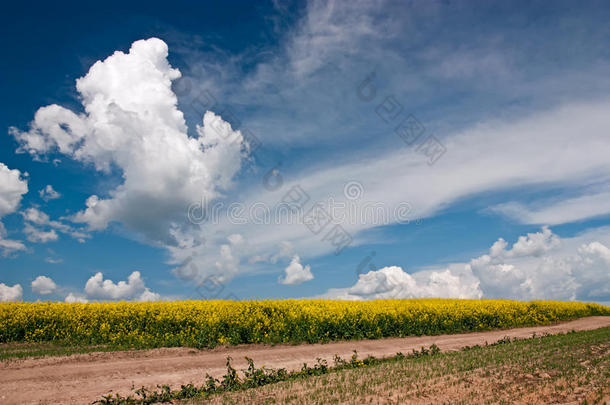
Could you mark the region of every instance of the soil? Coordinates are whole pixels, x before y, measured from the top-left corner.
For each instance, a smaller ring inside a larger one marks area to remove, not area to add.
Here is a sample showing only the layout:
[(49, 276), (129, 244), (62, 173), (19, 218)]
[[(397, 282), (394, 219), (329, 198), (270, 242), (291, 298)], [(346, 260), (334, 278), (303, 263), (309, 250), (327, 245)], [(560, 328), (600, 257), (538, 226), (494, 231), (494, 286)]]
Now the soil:
[(133, 388), (154, 387), (158, 384), (167, 384), (175, 388), (190, 383), (201, 385), (206, 373), (216, 377), (222, 376), (226, 370), (226, 357), (231, 355), (235, 369), (246, 368), (245, 356), (252, 358), (258, 367), (285, 368), (289, 370), (300, 369), (303, 363), (314, 364), (317, 358), (326, 359), (331, 365), (335, 355), (348, 359), (356, 349), (360, 358), (370, 355), (377, 357), (394, 356), (397, 352), (408, 353), (415, 349), (435, 344), (443, 351), (455, 351), (467, 346), (481, 345), (495, 342), (505, 337), (527, 338), (533, 335), (552, 334), (589, 330), (610, 326), (610, 317), (599, 317), (584, 318), (554, 325), (490, 331), (463, 334), (333, 342), (324, 344), (282, 345), (243, 345), (203, 350), (188, 348), (166, 348), (149, 350), (76, 354), (66, 356), (19, 359), (0, 363), (0, 404), (81, 404), (90, 403), (109, 393), (131, 394)]

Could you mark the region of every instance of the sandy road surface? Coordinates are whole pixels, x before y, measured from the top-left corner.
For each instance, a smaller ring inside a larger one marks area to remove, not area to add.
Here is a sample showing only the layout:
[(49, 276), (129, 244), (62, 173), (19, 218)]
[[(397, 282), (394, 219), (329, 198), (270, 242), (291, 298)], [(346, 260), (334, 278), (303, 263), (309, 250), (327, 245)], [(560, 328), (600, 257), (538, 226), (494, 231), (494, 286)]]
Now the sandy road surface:
[(377, 357), (391, 356), (398, 352), (407, 353), (422, 346), (438, 345), (443, 351), (457, 350), (465, 346), (494, 342), (506, 336), (525, 338), (537, 334), (589, 330), (610, 326), (610, 317), (590, 317), (555, 325), (463, 334), (383, 339), (289, 346), (246, 345), (208, 350), (198, 350), (186, 348), (159, 349), (140, 351), (79, 354), (68, 356), (18, 360), (0, 363), (0, 404), (85, 404), (93, 402), (109, 392), (130, 393), (131, 387), (154, 386), (158, 384), (169, 384), (173, 386), (190, 383), (201, 384), (206, 373), (217, 377), (224, 374), (226, 357), (230, 356), (234, 359), (233, 364), (236, 368), (246, 368), (245, 356), (251, 357), (257, 366), (263, 365), (276, 368), (299, 369), (305, 361), (312, 365), (318, 357), (326, 359), (330, 365), (335, 354), (347, 359), (356, 348), (361, 358), (370, 355)]

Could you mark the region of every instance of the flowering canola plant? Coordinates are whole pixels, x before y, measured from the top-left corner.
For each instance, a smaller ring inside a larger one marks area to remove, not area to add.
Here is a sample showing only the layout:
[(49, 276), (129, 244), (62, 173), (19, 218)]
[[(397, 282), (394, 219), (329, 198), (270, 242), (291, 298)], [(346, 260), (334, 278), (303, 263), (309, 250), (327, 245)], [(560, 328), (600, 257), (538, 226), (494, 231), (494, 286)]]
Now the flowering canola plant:
[(415, 335), (433, 335), (547, 324), (591, 315), (610, 315), (610, 307), (595, 304), (575, 302), (543, 301), (526, 302), (505, 300), (417, 299), (363, 301), (304, 300), (222, 301), (224, 300), (139, 303), (126, 302), (108, 303), (0, 303), (0, 342), (59, 342), (69, 344), (102, 344), (120, 347), (169, 347), (173, 346), (212, 347), (220, 344), (321, 342), (334, 340), (369, 339)]

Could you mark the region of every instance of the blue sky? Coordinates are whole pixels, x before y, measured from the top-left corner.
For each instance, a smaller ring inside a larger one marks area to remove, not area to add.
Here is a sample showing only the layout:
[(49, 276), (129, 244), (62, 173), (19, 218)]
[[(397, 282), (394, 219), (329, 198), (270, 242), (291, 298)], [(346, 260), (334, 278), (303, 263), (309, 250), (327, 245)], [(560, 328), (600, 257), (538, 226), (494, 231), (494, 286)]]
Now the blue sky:
[[(61, 301), (321, 297), (352, 299), (430, 297), (553, 299), (610, 302), (610, 190), (609, 129), (610, 7), (603, 2), (473, 2), (311, 2), (217, 2), (131, 3), (2, 6), (0, 26), (3, 53), (0, 80), (4, 94), (0, 116), (0, 223), (0, 300)], [(315, 212), (330, 221), (319, 232), (310, 220)], [(294, 213), (279, 209), (290, 199)]]

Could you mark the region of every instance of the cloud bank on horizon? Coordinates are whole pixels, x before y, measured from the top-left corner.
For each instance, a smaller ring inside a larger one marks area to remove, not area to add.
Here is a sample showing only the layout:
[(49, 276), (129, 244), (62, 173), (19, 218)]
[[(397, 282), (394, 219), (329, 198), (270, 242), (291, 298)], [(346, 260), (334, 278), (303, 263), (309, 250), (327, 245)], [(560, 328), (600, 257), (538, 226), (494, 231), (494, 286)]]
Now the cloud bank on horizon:
[[(41, 201), (22, 203), (28, 194), (28, 172), (0, 163), (0, 219), (19, 216), (22, 226), (10, 230), (0, 221), (0, 260), (11, 260), (66, 237), (85, 245), (109, 231), (163, 251), (172, 277), (197, 285), (213, 278), (224, 284), (240, 278), (272, 275), (276, 286), (295, 288), (325, 280), (312, 263), (339, 253), (330, 230), (339, 228), (349, 236), (348, 248), (388, 243), (391, 228), (410, 232), (414, 219), (435, 219), (465, 201), (495, 197), (470, 209), (478, 216), (498, 216), (515, 226), (534, 225), (541, 231), (524, 232), (509, 249), (500, 228), (488, 253), (440, 266), (441, 251), (435, 262), (407, 269), (391, 264), (359, 275), (355, 285), (345, 276), (334, 288), (318, 283), (316, 296), (344, 299), (435, 297), (545, 299), (610, 301), (610, 238), (607, 217), (610, 212), (610, 145), (607, 134), (610, 127), (610, 81), (602, 73), (610, 60), (583, 53), (581, 65), (566, 61), (562, 68), (538, 61), (545, 74), (532, 67), (528, 53), (497, 35), (486, 40), (473, 37), (467, 45), (453, 49), (447, 36), (426, 47), (415, 42), (396, 43), (409, 32), (430, 33), (413, 18), (426, 16), (433, 25), (441, 23), (448, 11), (437, 5), (404, 10), (390, 2), (379, 7), (365, 1), (348, 4), (311, 1), (296, 24), (284, 33), (271, 57), (262, 55), (252, 70), (240, 71), (251, 55), (224, 56), (179, 48), (191, 64), (183, 72), (170, 63), (172, 48), (156, 37), (134, 41), (127, 52), (119, 50), (92, 65), (75, 83), (80, 106), (69, 108), (56, 104), (39, 107), (28, 127), (11, 126), (8, 132), (18, 145), (17, 153), (47, 165), (68, 159), (106, 182), (79, 204), (80, 208), (57, 217), (45, 213), (45, 204), (60, 204), (69, 197), (56, 184), (46, 184), (34, 192)], [(29, 284), (35, 296), (72, 302), (115, 300), (154, 301), (166, 298), (145, 284), (142, 269), (115, 283), (96, 270), (81, 290), (58, 282), (48, 273), (12, 284), (0, 283), (0, 302), (23, 299), (23, 285)], [(348, 207), (359, 212), (399, 212), (408, 206), (406, 217), (386, 215), (341, 221), (334, 210), (326, 228), (314, 231), (312, 222), (289, 223), (290, 212), (282, 212), (278, 206), (297, 190), (307, 197), (301, 220), (318, 204), (330, 213), (330, 206)], [(394, 116), (436, 104), (417, 116), (446, 150), (433, 164), (395, 134)], [(489, 104), (496, 113), (465, 103), (447, 103), (445, 90), (431, 96), (427, 90), (440, 84), (455, 86), (455, 98), (469, 85), (477, 105)], [(205, 208), (224, 202), (220, 219), (193, 221), (189, 209), (198, 203)], [(601, 220), (562, 238), (548, 227)], [(277, 214), (278, 221), (258, 223), (260, 212)], [(264, 182), (269, 172), (283, 177), (276, 187)], [(360, 98), (359, 88), (366, 79), (372, 100)], [(179, 93), (177, 85), (188, 78), (191, 91)], [(548, 38), (553, 29), (527, 28)], [(345, 191), (348, 184), (361, 186), (354, 195)], [(577, 88), (575, 73), (588, 77)], [(505, 96), (506, 109), (492, 90)], [(223, 64), (224, 73), (209, 67)], [(255, 141), (263, 146), (254, 154)]]
[(387, 267), (361, 274), (356, 284), (349, 288), (331, 289), (321, 297), (327, 298), (350, 299), (429, 298), (437, 297), (450, 298), (511, 298), (523, 300), (533, 300), (542, 297), (555, 300), (573, 300), (596, 301), (604, 298), (609, 293), (608, 270), (610, 263), (610, 237), (607, 228), (585, 233), (572, 238), (561, 239), (545, 226), (541, 231), (522, 236), (507, 250), (508, 243), (501, 237), (491, 246), (488, 253), (472, 259), (466, 263), (452, 263), (444, 269), (428, 269), (410, 274), (395, 266)]

